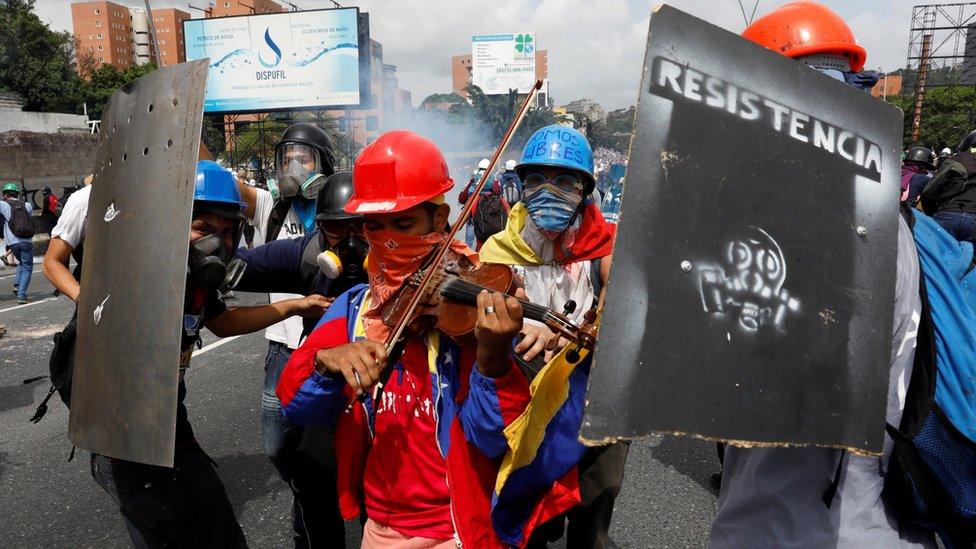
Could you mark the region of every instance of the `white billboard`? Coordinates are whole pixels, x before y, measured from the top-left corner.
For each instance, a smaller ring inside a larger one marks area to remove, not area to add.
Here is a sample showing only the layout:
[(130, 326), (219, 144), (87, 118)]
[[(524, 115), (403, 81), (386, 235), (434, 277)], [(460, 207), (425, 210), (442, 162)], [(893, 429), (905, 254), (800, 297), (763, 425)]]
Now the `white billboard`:
[(361, 103), (359, 15), (357, 7), (247, 16), (187, 20), (183, 23), (187, 61), (210, 57), (210, 63), (204, 108), (205, 112), (236, 112), (286, 110), (333, 106), (355, 106)]
[(536, 80), (535, 64), (536, 48), (535, 33), (524, 32), (512, 34), (478, 35), (472, 37), (472, 83), (480, 88), (486, 95), (507, 94), (511, 88), (525, 94), (534, 84)]

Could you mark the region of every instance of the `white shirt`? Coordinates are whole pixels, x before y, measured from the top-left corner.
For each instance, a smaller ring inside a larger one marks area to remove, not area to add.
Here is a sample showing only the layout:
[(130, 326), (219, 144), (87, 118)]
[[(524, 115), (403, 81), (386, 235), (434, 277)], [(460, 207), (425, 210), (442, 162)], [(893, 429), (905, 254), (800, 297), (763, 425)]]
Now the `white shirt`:
[[(274, 206), (274, 201), (269, 191), (259, 188), (255, 188), (257, 195), (254, 217), (247, 220), (255, 229), (253, 244), (257, 246), (265, 243), (265, 239), (269, 218)], [(265, 331), (265, 337), (269, 340), (284, 344), (291, 349), (295, 349), (299, 346), (303, 329), (303, 319), (297, 315), (269, 327)], [(276, 239), (299, 238), (305, 234), (305, 229), (294, 210), (290, 209)], [(299, 294), (271, 293), (269, 297), (269, 302), (273, 303), (285, 300), (305, 297)]]
[(56, 225), (51, 231), (51, 238), (60, 238), (73, 249), (78, 248), (85, 238), (85, 230), (91, 187), (88, 185), (70, 195), (63, 208)]

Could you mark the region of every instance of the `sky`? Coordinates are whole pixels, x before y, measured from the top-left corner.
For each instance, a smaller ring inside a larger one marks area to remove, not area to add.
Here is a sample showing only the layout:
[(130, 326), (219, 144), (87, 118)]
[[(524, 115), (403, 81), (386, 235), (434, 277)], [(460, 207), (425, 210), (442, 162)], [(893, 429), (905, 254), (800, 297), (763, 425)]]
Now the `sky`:
[[(344, 7), (357, 6), (370, 13), (371, 37), (384, 45), (384, 62), (397, 65), (400, 87), (411, 91), (415, 107), (429, 94), (451, 92), (451, 56), (471, 52), (471, 35), (522, 32), (536, 32), (537, 47), (548, 51), (551, 96), (558, 105), (585, 97), (595, 99), (610, 111), (635, 104), (640, 81), (650, 11), (655, 2), (632, 0), (363, 0), (359, 2), (338, 1)], [(869, 51), (866, 68), (889, 71), (905, 67), (913, 0), (821, 0), (847, 20), (860, 44)], [(669, 4), (737, 34), (746, 26), (738, 0), (672, 0)], [(70, 4), (69, 0), (36, 0), (35, 8), (40, 18), (59, 30), (71, 30)], [(176, 7), (190, 12), (196, 18), (203, 13), (188, 9), (186, 0), (152, 0), (152, 7)], [(756, 18), (786, 2), (781, 0), (758, 0)], [(330, 7), (333, 3), (322, 0), (290, 0), (303, 9)], [(740, 0), (749, 16), (757, 0)], [(144, 6), (142, 0), (115, 0), (125, 5)], [(196, 0), (189, 3), (202, 7), (208, 0)]]

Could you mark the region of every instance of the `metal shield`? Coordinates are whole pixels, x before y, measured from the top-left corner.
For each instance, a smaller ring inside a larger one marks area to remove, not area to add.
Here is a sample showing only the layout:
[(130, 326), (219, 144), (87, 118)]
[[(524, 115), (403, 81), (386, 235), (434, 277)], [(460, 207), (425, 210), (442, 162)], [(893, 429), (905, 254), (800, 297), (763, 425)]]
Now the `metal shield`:
[(877, 454), (882, 450), (892, 337), (902, 111), (838, 80), (666, 5), (653, 12), (607, 299), (591, 377), (582, 435), (587, 440), (626, 438), (657, 432), (686, 434), (747, 445), (819, 445)]
[(173, 466), (182, 318), (195, 169), (199, 148), (203, 100), (209, 60), (202, 60), (155, 70), (114, 93), (101, 123), (87, 222), (69, 428), (71, 440), (76, 446), (111, 457), (161, 466)]

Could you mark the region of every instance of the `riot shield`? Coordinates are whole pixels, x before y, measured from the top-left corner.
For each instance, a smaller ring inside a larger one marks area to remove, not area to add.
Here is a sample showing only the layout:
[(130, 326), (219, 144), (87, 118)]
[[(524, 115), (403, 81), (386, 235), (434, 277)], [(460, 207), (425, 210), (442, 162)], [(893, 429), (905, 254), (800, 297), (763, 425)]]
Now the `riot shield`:
[(161, 466), (173, 465), (182, 319), (194, 179), (202, 121), (203, 100), (209, 60), (202, 60), (159, 69), (138, 79), (114, 93), (102, 121), (98, 140), (86, 230), (85, 256), (78, 310), (78, 326), (69, 427), (71, 441), (77, 446), (106, 456)]
[(902, 117), (901, 110), (806, 66), (665, 5), (653, 13), (606, 304), (589, 387), (582, 439), (593, 441), (640, 436), (654, 432), (688, 434), (745, 445), (811, 445), (847, 448), (868, 454), (882, 451), (892, 336)]

